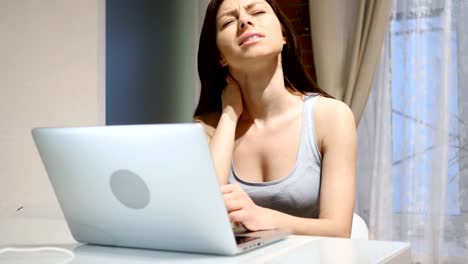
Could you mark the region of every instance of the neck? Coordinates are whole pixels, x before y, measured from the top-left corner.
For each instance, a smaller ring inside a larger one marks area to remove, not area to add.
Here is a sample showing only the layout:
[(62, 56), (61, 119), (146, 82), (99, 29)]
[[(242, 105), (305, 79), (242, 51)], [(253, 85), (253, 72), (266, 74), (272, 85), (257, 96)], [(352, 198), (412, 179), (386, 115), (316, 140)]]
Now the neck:
[(238, 83), (240, 87), (243, 99), (244, 109), (241, 119), (245, 121), (258, 122), (264, 122), (286, 111), (302, 97), (292, 94), (285, 88), (283, 71), (280, 56), (271, 62), (260, 67), (257, 63), (256, 68), (250, 68), (246, 70), (230, 68), (230, 73)]

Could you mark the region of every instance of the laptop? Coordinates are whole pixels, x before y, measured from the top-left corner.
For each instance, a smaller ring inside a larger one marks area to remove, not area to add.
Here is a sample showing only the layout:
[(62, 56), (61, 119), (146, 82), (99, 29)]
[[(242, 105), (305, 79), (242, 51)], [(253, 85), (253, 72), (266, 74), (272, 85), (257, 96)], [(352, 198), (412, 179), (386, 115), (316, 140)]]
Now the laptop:
[(204, 130), (200, 124), (180, 124), (135, 125), (63, 128), (35, 128), (32, 132), (35, 143), (73, 237), (79, 242), (91, 244), (226, 255), (235, 255), (285, 238), (289, 234), (279, 230), (268, 230), (256, 232), (234, 232), (228, 216), (217, 180)]

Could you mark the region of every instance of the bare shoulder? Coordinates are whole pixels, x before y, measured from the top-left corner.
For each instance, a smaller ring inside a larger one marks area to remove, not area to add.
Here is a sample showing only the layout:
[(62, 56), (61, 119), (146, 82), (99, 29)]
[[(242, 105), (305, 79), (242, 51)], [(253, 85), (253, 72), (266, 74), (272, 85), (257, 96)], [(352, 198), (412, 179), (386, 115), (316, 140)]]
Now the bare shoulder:
[(351, 109), (343, 102), (335, 99), (323, 97), (319, 97), (315, 106), (315, 123), (318, 145), (323, 153), (323, 148), (332, 144), (340, 142), (343, 140), (349, 140), (354, 141), (356, 137), (356, 125), (354, 115)]
[(200, 123), (204, 128), (206, 133), (210, 140), (212, 138), (215, 132), (218, 123), (220, 118), (220, 113), (216, 112), (213, 112), (205, 114), (194, 117), (193, 122), (198, 123)]
[(341, 101), (331, 98), (319, 97), (316, 103), (315, 110), (315, 116), (318, 122), (325, 123), (332, 126), (338, 124), (343, 123), (352, 124), (355, 128), (355, 122), (354, 115), (348, 105)]

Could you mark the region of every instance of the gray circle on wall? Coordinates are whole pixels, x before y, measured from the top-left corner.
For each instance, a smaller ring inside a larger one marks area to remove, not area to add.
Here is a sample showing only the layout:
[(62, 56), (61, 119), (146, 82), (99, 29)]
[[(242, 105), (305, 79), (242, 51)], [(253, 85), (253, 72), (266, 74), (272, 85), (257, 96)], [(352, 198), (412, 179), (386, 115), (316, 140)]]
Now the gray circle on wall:
[(141, 177), (135, 173), (131, 171), (121, 169), (123, 170), (118, 170), (113, 173), (110, 178), (110, 185), (112, 192), (117, 199), (119, 201), (124, 205), (130, 208), (135, 209), (140, 209), (144, 208), (149, 204), (150, 200), (150, 192), (148, 187)]

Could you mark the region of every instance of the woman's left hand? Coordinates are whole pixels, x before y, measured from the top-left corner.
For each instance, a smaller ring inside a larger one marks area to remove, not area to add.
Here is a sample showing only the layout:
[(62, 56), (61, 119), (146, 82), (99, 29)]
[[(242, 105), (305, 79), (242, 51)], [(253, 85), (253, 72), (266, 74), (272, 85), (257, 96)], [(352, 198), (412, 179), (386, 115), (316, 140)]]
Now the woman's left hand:
[(244, 190), (238, 184), (230, 184), (221, 186), (221, 190), (223, 194), (225, 205), (228, 211), (230, 220), (232, 222), (241, 222), (248, 230), (253, 231), (273, 229), (275, 228), (273, 219), (272, 210), (265, 208), (256, 205)]

